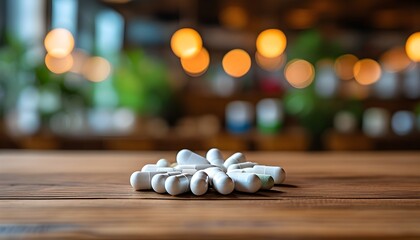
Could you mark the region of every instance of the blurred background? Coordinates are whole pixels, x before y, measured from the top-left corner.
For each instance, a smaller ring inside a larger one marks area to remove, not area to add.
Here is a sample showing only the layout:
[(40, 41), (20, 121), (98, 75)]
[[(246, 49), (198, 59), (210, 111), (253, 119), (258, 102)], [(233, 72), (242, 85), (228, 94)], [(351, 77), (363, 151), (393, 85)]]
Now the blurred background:
[(420, 2), (415, 0), (364, 0), (346, 1), (324, 0), (313, 1), (305, 0), (220, 0), (210, 1), (188, 0), (98, 0), (94, 1), (68, 0), (0, 0), (0, 149), (101, 149), (124, 150), (178, 150), (183, 148), (206, 150), (212, 147), (228, 150), (291, 150), (296, 151), (341, 150), (420, 150)]

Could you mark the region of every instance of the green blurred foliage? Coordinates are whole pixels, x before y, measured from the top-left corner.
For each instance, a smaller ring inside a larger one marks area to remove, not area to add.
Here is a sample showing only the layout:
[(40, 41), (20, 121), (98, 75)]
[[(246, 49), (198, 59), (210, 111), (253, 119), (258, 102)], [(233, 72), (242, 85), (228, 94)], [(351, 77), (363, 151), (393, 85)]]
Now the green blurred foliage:
[[(285, 107), (286, 113), (298, 119), (299, 123), (311, 133), (318, 140), (325, 130), (332, 127), (334, 115), (341, 110), (346, 110), (352, 112), (360, 122), (361, 120), (363, 107), (361, 101), (354, 99), (329, 99), (318, 96), (315, 91), (313, 82), (311, 85), (303, 89), (293, 89), (287, 92), (284, 96)], [(290, 43), (288, 54), (289, 59), (301, 58), (306, 60), (315, 65), (319, 60), (327, 58), (334, 59), (344, 53), (338, 44), (327, 40), (323, 37), (320, 31), (314, 29), (301, 33), (294, 42)]]
[(122, 53), (119, 63), (115, 70), (114, 79), (115, 88), (118, 94), (120, 106), (129, 108), (141, 115), (163, 115), (170, 109), (172, 96), (172, 92), (168, 80), (168, 75), (166, 66), (161, 62), (148, 56), (142, 51), (138, 49), (131, 50), (128, 50)]

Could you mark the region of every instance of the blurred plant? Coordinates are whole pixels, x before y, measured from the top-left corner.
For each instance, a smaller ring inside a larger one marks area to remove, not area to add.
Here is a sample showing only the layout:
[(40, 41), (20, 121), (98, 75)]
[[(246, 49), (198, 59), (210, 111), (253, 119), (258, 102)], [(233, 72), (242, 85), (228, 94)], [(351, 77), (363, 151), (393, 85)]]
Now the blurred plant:
[[(320, 139), (325, 130), (332, 127), (334, 115), (341, 110), (347, 110), (353, 113), (360, 122), (362, 111), (362, 106), (361, 101), (349, 99), (330, 99), (324, 98), (316, 94), (313, 82), (311, 85), (303, 89), (293, 89), (289, 91), (284, 95), (285, 109), (288, 114), (297, 118), (301, 125), (309, 131), (315, 140)], [(335, 58), (342, 53), (341, 49), (338, 44), (324, 39), (320, 31), (316, 30), (310, 30), (304, 32), (298, 36), (296, 40), (290, 44), (289, 53), (290, 59), (298, 58), (302, 58), (314, 64), (318, 61), (325, 58)], [(317, 150), (322, 149), (321, 141), (314, 141), (312, 144), (312, 149)]]
[(137, 49), (133, 50), (128, 50), (122, 53), (118, 66), (116, 66), (115, 75), (114, 73), (115, 86), (119, 99), (119, 106), (129, 108), (141, 115), (149, 115), (154, 116), (158, 115), (163, 116), (167, 114), (171, 111), (172, 97), (172, 92), (168, 80), (167, 69), (163, 63), (146, 55), (143, 51)]

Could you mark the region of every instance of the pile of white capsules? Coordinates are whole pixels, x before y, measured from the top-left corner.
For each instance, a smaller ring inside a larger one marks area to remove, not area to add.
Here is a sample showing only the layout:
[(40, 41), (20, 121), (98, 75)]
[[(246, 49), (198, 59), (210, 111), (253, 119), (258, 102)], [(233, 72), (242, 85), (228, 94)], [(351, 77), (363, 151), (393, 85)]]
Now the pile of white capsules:
[(153, 190), (158, 193), (168, 193), (173, 196), (182, 194), (190, 191), (197, 196), (204, 195), (208, 190), (211, 187), (220, 194), (227, 195), (234, 191), (249, 193), (254, 193), (260, 190), (269, 190), (276, 184), (284, 182), (286, 173), (283, 168), (279, 166), (271, 166), (259, 165), (254, 162), (248, 162), (242, 153), (235, 153), (224, 161), (220, 150), (213, 148), (208, 151), (205, 158), (189, 150), (185, 149), (178, 152), (176, 158), (177, 163), (171, 164), (165, 159), (161, 159), (155, 164), (147, 164), (139, 171), (134, 172), (130, 178), (131, 186), (136, 190)]

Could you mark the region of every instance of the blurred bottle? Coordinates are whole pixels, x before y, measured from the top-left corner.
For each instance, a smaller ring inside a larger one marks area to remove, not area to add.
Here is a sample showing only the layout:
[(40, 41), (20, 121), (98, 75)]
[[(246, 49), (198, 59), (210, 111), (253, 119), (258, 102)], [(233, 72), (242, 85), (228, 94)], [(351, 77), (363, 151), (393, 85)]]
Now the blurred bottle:
[(283, 109), (281, 101), (277, 99), (264, 99), (259, 101), (256, 108), (257, 118), (257, 127), (260, 132), (266, 134), (273, 134), (279, 131), (283, 124)]
[(241, 101), (233, 101), (227, 105), (226, 110), (226, 126), (228, 131), (235, 134), (246, 133), (251, 129), (253, 120), (253, 110), (252, 106), (249, 102)]
[(363, 132), (367, 135), (371, 137), (378, 137), (383, 136), (387, 134), (390, 120), (390, 115), (388, 111), (384, 109), (380, 108), (368, 108), (370, 109), (366, 109), (363, 115)]

